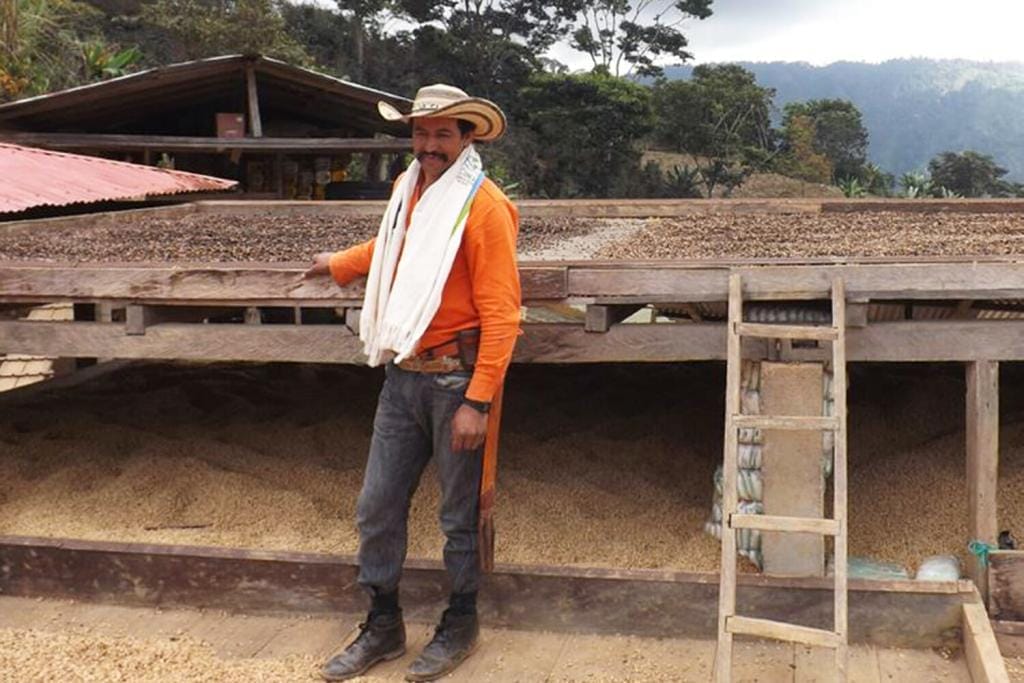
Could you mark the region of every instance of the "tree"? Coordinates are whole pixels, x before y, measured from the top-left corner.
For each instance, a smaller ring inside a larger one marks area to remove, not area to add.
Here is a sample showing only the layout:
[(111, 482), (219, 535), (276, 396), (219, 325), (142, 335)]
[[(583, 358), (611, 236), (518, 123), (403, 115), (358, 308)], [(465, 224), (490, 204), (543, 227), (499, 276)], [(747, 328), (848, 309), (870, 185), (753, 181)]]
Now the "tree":
[(142, 55), (137, 47), (121, 48), (117, 42), (108, 40), (104, 33), (104, 14), (90, 4), (73, 0), (0, 0), (0, 101), (38, 94), (126, 74), (137, 65)]
[(686, 49), (689, 43), (678, 27), (688, 18), (705, 19), (712, 14), (711, 7), (713, 0), (598, 0), (594, 2), (563, 0), (562, 7), (574, 14), (571, 47), (591, 57), (595, 70), (618, 76), (661, 76), (664, 70), (654, 62), (661, 56), (673, 57), (682, 63), (693, 57)]
[(783, 128), (784, 136), (789, 137), (786, 133), (794, 117), (805, 117), (813, 124), (813, 150), (827, 157), (832, 167), (832, 182), (855, 177), (863, 183), (866, 179), (865, 170), (867, 159), (868, 133), (863, 124), (861, 113), (853, 103), (845, 100), (826, 99), (788, 104), (784, 109)]
[(932, 185), (937, 188), (944, 188), (963, 197), (1010, 196), (1014, 195), (1014, 188), (1001, 179), (1008, 171), (997, 165), (991, 156), (981, 154), (974, 151), (967, 151), (960, 153), (946, 151), (938, 155), (929, 162)]
[(311, 61), (302, 46), (288, 35), (281, 10), (282, 0), (156, 0), (143, 6), (140, 15), (143, 21), (164, 30), (175, 38), (185, 59), (196, 59), (227, 54), (262, 54), (298, 64), (307, 64)]
[(652, 116), (648, 89), (629, 81), (604, 74), (563, 75), (541, 74), (534, 76), (520, 94), (523, 113), (517, 126), (512, 128), (508, 137), (493, 150), (488, 150), (519, 181), (525, 194), (532, 196), (563, 197), (601, 197), (618, 196), (643, 191), (635, 185), (642, 171), (640, 142), (651, 130)]
[(709, 196), (721, 185), (730, 190), (738, 186), (757, 167), (762, 167), (771, 156), (775, 145), (770, 116), (774, 91), (758, 85), (753, 74), (739, 65), (701, 65), (696, 67), (690, 80), (658, 81), (653, 88), (652, 97), (655, 119), (654, 140), (662, 148), (693, 154), (696, 161), (696, 168)]
[(441, 81), (450, 82), (476, 94), (509, 105), (533, 74), (543, 70), (541, 55), (566, 33), (570, 16), (567, 9), (556, 1), (523, 0), (397, 0), (394, 10), (416, 25), (405, 38), (411, 50), (411, 66), (421, 82)]
[(833, 168), (829, 158), (817, 151), (814, 146), (815, 128), (813, 120), (808, 116), (794, 113), (789, 119), (784, 129), (785, 149), (776, 161), (775, 166), (780, 173), (810, 182), (828, 183), (833, 176)]

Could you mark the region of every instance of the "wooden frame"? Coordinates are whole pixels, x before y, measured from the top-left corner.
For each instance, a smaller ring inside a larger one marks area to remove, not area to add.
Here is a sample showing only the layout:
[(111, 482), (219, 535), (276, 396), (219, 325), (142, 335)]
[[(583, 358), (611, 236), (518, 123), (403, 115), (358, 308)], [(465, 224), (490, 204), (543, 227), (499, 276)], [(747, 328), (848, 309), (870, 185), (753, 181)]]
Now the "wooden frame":
[(1005, 663), (987, 613), (979, 595), (975, 594), (975, 600), (963, 603), (963, 646), (971, 678), (974, 683), (1009, 683), (1009, 678)]
[[(242, 612), (362, 613), (367, 600), (355, 580), (356, 558), (342, 555), (103, 542), (0, 536), (0, 590), (4, 595), (97, 601), (146, 606), (196, 606)], [(584, 633), (614, 633), (656, 637), (714, 637), (719, 575), (712, 573), (515, 565), (499, 565), (484, 580), (479, 600), (482, 616), (490, 626)], [(976, 594), (969, 582), (851, 581), (851, 641), (894, 647), (959, 646), (963, 604)], [(738, 576), (738, 599), (754, 618), (784, 619), (813, 626), (829, 624), (832, 596), (829, 579), (771, 578), (754, 575)], [(445, 572), (440, 561), (407, 561), (403, 581), (403, 606), (410, 619), (433, 619), (448, 593)]]

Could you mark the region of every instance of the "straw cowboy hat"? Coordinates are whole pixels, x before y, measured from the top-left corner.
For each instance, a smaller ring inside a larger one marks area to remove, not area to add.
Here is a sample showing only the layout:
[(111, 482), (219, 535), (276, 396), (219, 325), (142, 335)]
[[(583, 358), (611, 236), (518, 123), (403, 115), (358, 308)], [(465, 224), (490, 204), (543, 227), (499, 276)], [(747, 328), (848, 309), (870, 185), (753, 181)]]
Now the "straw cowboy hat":
[(461, 89), (446, 84), (436, 84), (420, 88), (416, 95), (410, 114), (403, 114), (389, 103), (382, 101), (378, 102), (378, 110), (382, 117), (389, 121), (402, 121), (407, 122), (416, 117), (449, 117), (465, 120), (475, 125), (474, 138), (484, 142), (496, 140), (504, 133), (507, 126), (506, 117), (499, 107), (491, 101), (481, 98), (471, 97)]

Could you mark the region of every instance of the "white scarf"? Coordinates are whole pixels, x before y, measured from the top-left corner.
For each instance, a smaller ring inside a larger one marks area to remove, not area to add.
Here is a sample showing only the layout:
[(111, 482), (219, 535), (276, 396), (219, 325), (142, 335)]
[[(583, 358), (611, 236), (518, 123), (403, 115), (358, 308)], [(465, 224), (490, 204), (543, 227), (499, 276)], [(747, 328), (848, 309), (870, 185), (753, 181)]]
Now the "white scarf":
[(442, 292), (461, 242), (471, 203), (484, 178), (480, 156), (470, 144), (441, 177), (431, 184), (417, 201), (411, 220), (407, 220), (409, 205), (420, 175), (420, 163), (414, 160), (393, 192), (381, 222), (369, 271), (360, 323), (360, 336), (370, 366), (377, 366), (393, 357), (397, 363), (413, 354), (419, 341), (440, 306)]

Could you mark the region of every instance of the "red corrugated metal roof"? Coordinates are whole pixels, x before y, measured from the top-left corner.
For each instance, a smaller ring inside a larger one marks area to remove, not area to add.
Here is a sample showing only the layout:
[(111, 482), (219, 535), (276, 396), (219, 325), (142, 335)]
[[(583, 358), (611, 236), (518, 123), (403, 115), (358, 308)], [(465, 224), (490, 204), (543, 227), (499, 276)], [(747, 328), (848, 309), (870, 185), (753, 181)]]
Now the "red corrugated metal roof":
[(235, 186), (237, 182), (196, 174), (91, 157), (0, 143), (0, 213), (15, 212), (39, 206), (52, 206), (136, 198), (146, 196), (229, 189)]

